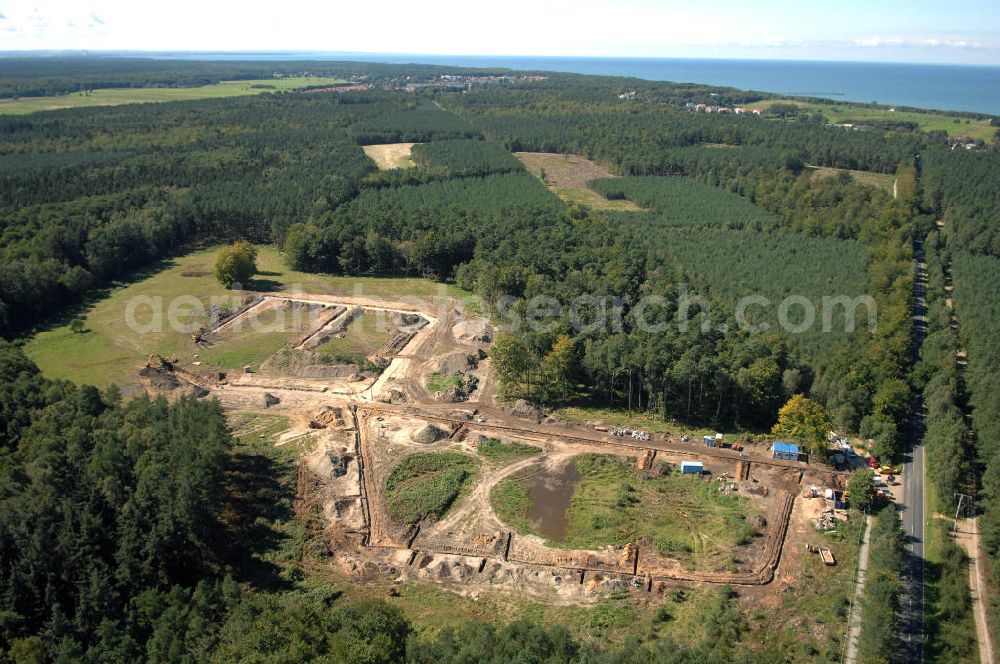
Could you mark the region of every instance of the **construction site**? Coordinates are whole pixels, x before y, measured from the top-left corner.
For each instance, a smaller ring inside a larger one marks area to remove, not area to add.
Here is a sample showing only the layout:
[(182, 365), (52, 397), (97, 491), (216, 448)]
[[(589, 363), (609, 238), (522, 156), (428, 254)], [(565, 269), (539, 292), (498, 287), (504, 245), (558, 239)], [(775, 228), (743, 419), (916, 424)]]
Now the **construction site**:
[[(626, 435), (597, 424), (562, 424), (529, 403), (500, 404), (494, 399), (489, 357), (494, 331), (486, 319), (466, 316), (457, 300), (441, 297), (420, 303), (322, 295), (295, 297), (274, 293), (257, 295), (190, 335), (190, 353), (182, 358), (152, 356), (140, 373), (151, 392), (216, 398), (233, 416), (267, 412), (288, 418), (289, 426), (277, 442), (308, 441), (298, 469), (298, 511), (322, 514), (322, 552), (331, 572), (349, 578), (382, 578), (444, 585), (470, 596), (501, 589), (561, 603), (587, 602), (610, 591), (657, 597), (674, 588), (711, 584), (767, 590), (795, 578), (798, 557), (813, 555), (818, 524), (832, 520), (833, 509), (815, 487), (842, 490), (847, 477), (824, 463), (773, 458), (766, 445), (709, 446), (682, 433)], [(576, 469), (582, 459), (609, 460), (639, 488), (627, 500), (654, 514), (668, 514), (674, 486), (701, 495), (706, 506), (722, 495), (730, 508), (720, 530), (746, 533), (737, 540), (697, 530), (712, 514), (695, 501), (677, 508), (674, 529), (693, 533), (695, 544), (672, 544), (641, 530), (617, 530), (586, 548), (561, 544), (567, 509), (580, 482)], [(226, 371), (206, 360), (264, 324), (271, 325), (262, 335), (279, 334), (283, 344), (258, 365)], [(356, 342), (352, 362), (322, 350), (350, 340), (352, 324), (366, 336)], [(499, 488), (513, 488), (529, 498), (528, 508), (512, 518)], [(275, 311), (295, 320), (275, 324)]]

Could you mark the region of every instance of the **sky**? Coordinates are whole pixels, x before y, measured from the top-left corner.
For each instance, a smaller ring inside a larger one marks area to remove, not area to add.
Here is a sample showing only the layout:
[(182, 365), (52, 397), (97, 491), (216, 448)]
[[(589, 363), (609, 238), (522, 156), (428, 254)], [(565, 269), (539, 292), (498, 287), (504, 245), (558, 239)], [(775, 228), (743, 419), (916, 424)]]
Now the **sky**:
[(507, 0), (488, 2), (472, 0), (243, 0), (239, 2), (204, 0), (0, 0), (0, 51), (27, 50), (271, 51), (278, 50), (459, 55), (495, 55), (753, 58), (959, 63), (1000, 65), (1000, 3), (996, 0), (847, 0), (819, 3), (801, 0)]

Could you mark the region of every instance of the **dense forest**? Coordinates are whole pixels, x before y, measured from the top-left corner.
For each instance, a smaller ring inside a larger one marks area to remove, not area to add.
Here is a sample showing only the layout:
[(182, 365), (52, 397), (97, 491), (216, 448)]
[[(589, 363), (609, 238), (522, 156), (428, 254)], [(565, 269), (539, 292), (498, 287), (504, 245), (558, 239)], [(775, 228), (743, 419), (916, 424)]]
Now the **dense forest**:
[[(1000, 367), (997, 339), (1000, 334), (1000, 298), (996, 286), (1000, 277), (1000, 250), (996, 222), (1000, 214), (1000, 202), (995, 184), (1000, 167), (996, 151), (967, 154), (937, 148), (921, 154), (923, 205), (939, 225), (927, 235), (928, 264), (932, 280), (930, 291), (938, 290), (953, 297), (954, 319), (944, 301), (930, 307), (931, 324), (939, 320), (939, 355), (953, 357), (953, 369), (944, 368), (927, 384), (929, 453), (937, 448), (940, 460), (948, 460), (937, 472), (944, 504), (953, 504), (952, 491), (960, 487), (963, 491), (977, 496), (981, 519), (982, 545), (991, 559), (992, 586), (997, 587), (1000, 564), (1000, 474), (1000, 383), (997, 378)], [(1000, 627), (1000, 609), (994, 602), (991, 618), (994, 630)]]
[[(909, 338), (907, 210), (877, 190), (855, 184), (849, 177), (812, 178), (804, 162), (892, 171), (909, 158), (918, 138), (700, 114), (646, 101), (623, 115), (603, 82), (564, 77), (455, 94), (446, 90), (413, 94), (381, 90), (338, 94), (280, 95), (87, 111), (75, 110), (0, 120), (0, 254), (0, 323), (8, 336), (29, 329), (58, 308), (191, 240), (238, 236), (280, 244), (295, 268), (349, 274), (404, 274), (453, 279), (493, 304), (506, 297), (556, 296), (566, 303), (583, 294), (613, 294), (633, 303), (648, 294), (665, 297), (664, 316), (676, 314), (682, 286), (712, 302), (712, 330), (661, 335), (585, 333), (574, 336), (575, 374), (610, 386), (608, 397), (705, 424), (767, 426), (791, 391), (811, 391), (834, 412), (837, 426), (874, 436), (884, 454), (898, 451)], [(733, 304), (750, 292), (779, 299), (792, 293), (814, 299), (832, 290), (843, 296), (872, 293), (880, 309), (876, 332), (788, 335), (776, 346), (749, 343), (733, 320)], [(504, 147), (589, 154), (622, 172), (656, 175), (594, 184), (613, 198), (630, 197), (650, 211), (637, 216), (567, 208), (523, 169)], [(377, 171), (359, 144), (415, 141), (416, 170)], [(560, 330), (523, 337), (538, 367), (560, 333), (570, 331), (564, 315)], [(719, 279), (733, 269), (747, 277), (744, 289), (734, 291)], [(741, 147), (702, 147), (707, 142)]]
[[(538, 298), (586, 302), (582, 327), (563, 306), (542, 326), (520, 325), (499, 335), (494, 358), (507, 396), (526, 396), (549, 406), (580, 404), (624, 407), (695, 425), (768, 431), (788, 397), (802, 393), (824, 405), (837, 428), (874, 439), (878, 456), (899, 458), (917, 400), (927, 404), (928, 470), (945, 507), (957, 490), (980, 491), (984, 547), (1000, 566), (1000, 355), (997, 350), (1000, 264), (997, 152), (951, 151), (942, 135), (892, 130), (850, 131), (804, 116), (793, 121), (694, 113), (682, 106), (713, 94), (737, 104), (765, 96), (698, 86), (567, 75), (462, 89), (443, 84), (406, 92), (395, 84), (484, 71), (346, 63), (284, 63), (281, 73), (309, 72), (380, 83), (369, 92), (264, 94), (255, 97), (0, 116), (0, 336), (16, 340), (154, 262), (199, 242), (236, 239), (275, 243), (294, 269), (334, 274), (431, 277), (473, 291), (498, 322), (531, 321)], [(720, 628), (693, 649), (666, 643), (601, 653), (561, 630), (520, 622), (501, 628), (477, 624), (421, 638), (385, 603), (344, 603), (334, 591), (278, 593), (250, 582), (236, 524), (227, 522), (233, 464), (240, 462), (217, 405), (187, 399), (172, 404), (46, 380), (14, 346), (0, 344), (0, 616), (0, 646), (13, 661), (44, 653), (53, 660), (237, 660), (251, 653), (266, 661), (301, 661), (351, 652), (364, 661), (508, 661), (515, 654), (534, 661), (730, 661), (746, 655), (736, 643), (746, 628), (729, 593), (721, 593), (705, 621)], [(43, 95), (97, 86), (186, 85), (274, 75), (274, 64), (136, 62), (61, 61), (3, 64), (1, 95)], [(563, 202), (512, 155), (519, 150), (585, 154), (621, 177), (596, 180), (591, 187), (610, 199), (635, 201), (639, 212), (609, 212)], [(793, 294), (818, 304), (825, 295), (873, 297), (878, 325), (869, 329), (862, 306), (853, 331), (845, 331), (846, 307), (831, 311), (832, 331), (783, 329), (776, 321), (778, 302)], [(896, 594), (898, 524), (879, 516), (878, 597), (863, 609), (866, 623), (891, 634)], [(930, 276), (928, 336), (914, 358), (912, 307), (914, 248), (923, 252)], [(414, 141), (414, 168), (379, 171), (362, 145)], [(848, 172), (815, 178), (814, 165), (896, 175), (897, 196), (855, 181)], [(769, 326), (763, 334), (737, 320), (740, 299), (753, 295), (772, 303), (750, 309), (748, 323)], [(963, 558), (950, 550), (943, 579), (960, 576)], [(953, 276), (957, 330), (942, 294)], [(620, 308), (620, 325), (604, 324), (606, 300)], [(968, 608), (953, 602), (942, 615), (966, 617)], [(968, 351), (968, 370), (953, 361), (960, 348)], [(637, 100), (618, 99), (622, 90), (638, 90)]]

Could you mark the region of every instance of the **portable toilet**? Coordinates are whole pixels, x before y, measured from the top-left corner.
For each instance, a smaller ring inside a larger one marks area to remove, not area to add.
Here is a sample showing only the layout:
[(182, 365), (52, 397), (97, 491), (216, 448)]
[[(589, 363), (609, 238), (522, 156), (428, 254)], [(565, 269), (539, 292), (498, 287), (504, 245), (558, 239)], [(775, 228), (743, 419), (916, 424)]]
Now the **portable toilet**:
[(706, 434), (703, 438), (705, 445), (709, 447), (716, 447), (716, 439), (712, 436), (707, 436)]
[(704, 471), (704, 467), (702, 462), (694, 461), (683, 461), (681, 464), (681, 470), (682, 474), (694, 474), (701, 475)]

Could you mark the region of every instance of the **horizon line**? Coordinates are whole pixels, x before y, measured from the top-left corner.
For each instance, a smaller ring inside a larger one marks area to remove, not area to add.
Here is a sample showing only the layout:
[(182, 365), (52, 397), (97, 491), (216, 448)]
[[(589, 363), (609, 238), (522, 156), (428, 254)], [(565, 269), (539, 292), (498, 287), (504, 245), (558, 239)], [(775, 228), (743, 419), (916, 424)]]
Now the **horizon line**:
[[(388, 51), (347, 51), (312, 49), (180, 49), (176, 50), (52, 48), (40, 49), (0, 49), (0, 58), (15, 55), (72, 54), (81, 56), (92, 55), (153, 55), (157, 54), (224, 55), (257, 54), (261, 55), (296, 54), (315, 54), (364, 57), (465, 58), (564, 60), (590, 59), (595, 60), (655, 60), (783, 62), (892, 65), (931, 66), (984, 68), (1000, 69), (1000, 63), (974, 63), (941, 61), (848, 59), (799, 57), (729, 56), (628, 55), (584, 55), (580, 54), (558, 55), (470, 53), (461, 54), (396, 52)], [(422, 64), (416, 61), (398, 64)]]

